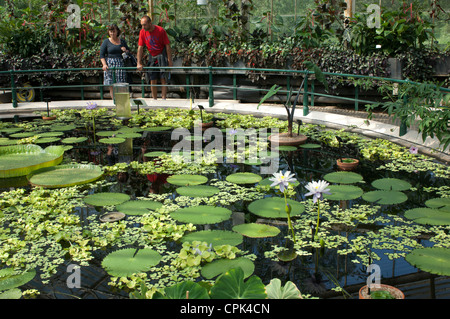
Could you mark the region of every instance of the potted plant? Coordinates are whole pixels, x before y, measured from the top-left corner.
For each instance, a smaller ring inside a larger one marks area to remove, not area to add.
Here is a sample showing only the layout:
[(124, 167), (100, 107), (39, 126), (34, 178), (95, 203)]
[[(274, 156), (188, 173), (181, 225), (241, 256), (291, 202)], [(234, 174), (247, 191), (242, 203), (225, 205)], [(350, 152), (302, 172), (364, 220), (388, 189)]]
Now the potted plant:
[(355, 170), (359, 163), (359, 160), (354, 158), (343, 158), (341, 154), (341, 144), (343, 141), (341, 137), (337, 136), (336, 137), (337, 141), (338, 139), (339, 145), (339, 157), (336, 162), (337, 166), (338, 166), (339, 170), (346, 171), (350, 171)]
[(379, 284), (379, 287), (371, 287), (369, 292), (369, 287), (366, 285), (360, 288), (359, 293), (359, 299), (405, 299), (404, 293), (399, 289), (395, 287), (388, 285), (383, 284)]
[[(306, 78), (306, 75), (302, 82), (295, 98), (291, 108), (290, 103), (292, 91), (290, 92), (286, 103), (284, 106), (286, 110), (287, 114), (288, 122), (288, 132), (286, 133), (273, 134), (269, 136), (269, 140), (271, 143), (278, 142), (278, 145), (285, 145), (294, 146), (306, 143), (307, 137), (304, 135), (293, 133), (293, 126), (295, 109)], [(308, 70), (313, 71), (317, 80), (323, 84), (327, 90), (327, 83), (323, 74), (319, 68), (314, 64), (312, 62), (306, 61), (305, 64)], [(281, 88), (275, 84), (271, 88), (266, 95), (262, 98), (257, 107), (257, 108), (266, 100), (277, 93)]]
[(55, 120), (56, 118), (56, 116), (51, 114), (49, 107), (49, 102), (52, 100), (48, 97), (45, 97), (44, 100), (46, 102), (46, 106), (47, 110), (45, 114), (42, 114), (42, 119), (45, 120)]
[(204, 119), (210, 119), (210, 116), (205, 116), (205, 118), (204, 118), (203, 113), (204, 107), (202, 105), (198, 105), (199, 109), (200, 109), (200, 113), (201, 121), (199, 124), (202, 129), (202, 131), (204, 131), (208, 128), (212, 127), (213, 125), (213, 121), (205, 122), (204, 123)]

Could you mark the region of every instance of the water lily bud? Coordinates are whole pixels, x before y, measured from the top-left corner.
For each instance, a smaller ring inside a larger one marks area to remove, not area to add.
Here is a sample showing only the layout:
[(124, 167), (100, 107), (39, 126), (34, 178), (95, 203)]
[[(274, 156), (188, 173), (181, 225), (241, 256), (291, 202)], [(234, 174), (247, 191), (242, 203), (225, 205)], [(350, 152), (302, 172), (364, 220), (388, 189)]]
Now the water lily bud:
[(286, 204), (285, 209), (286, 213), (289, 214), (291, 213), (291, 209), (292, 209), (290, 205), (288, 204)]

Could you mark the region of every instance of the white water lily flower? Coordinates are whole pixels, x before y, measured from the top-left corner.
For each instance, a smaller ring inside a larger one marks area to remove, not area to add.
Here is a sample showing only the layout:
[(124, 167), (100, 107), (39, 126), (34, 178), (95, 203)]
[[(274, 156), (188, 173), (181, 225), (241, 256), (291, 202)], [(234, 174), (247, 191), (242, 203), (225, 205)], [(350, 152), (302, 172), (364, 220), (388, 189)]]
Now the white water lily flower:
[(287, 171), (283, 174), (282, 172), (276, 173), (273, 174), (274, 177), (268, 179), (273, 182), (270, 186), (272, 187), (278, 185), (279, 185), (280, 189), (281, 192), (285, 192), (283, 191), (288, 187), (289, 183), (293, 183), (298, 181), (294, 178), (295, 174), (291, 174), (290, 171)]
[(313, 199), (314, 203), (316, 203), (318, 199), (322, 199), (323, 193), (330, 195), (330, 189), (326, 189), (329, 185), (329, 183), (323, 180), (319, 180), (321, 181), (314, 181), (309, 183), (305, 186), (309, 191), (309, 193), (305, 194), (305, 196), (309, 196), (313, 195)]

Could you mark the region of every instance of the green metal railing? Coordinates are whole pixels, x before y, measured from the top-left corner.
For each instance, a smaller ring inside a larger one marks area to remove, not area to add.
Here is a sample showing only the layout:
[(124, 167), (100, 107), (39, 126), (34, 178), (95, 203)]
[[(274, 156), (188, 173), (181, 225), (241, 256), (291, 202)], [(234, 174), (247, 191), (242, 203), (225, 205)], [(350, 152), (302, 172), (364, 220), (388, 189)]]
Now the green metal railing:
[[(310, 77), (314, 72), (306, 70), (253, 68), (213, 67), (210, 66), (206, 67), (194, 66), (190, 67), (181, 66), (183, 67), (168, 67), (162, 68), (170, 72), (180, 74), (185, 74), (187, 84), (183, 85), (186, 89), (188, 100), (190, 97), (190, 88), (199, 87), (207, 87), (209, 94), (209, 105), (211, 108), (214, 104), (214, 89), (231, 89), (233, 93), (233, 98), (237, 99), (237, 90), (264, 91), (268, 90), (256, 88), (237, 88), (237, 75), (252, 72), (257, 73), (259, 72), (268, 75), (282, 75), (286, 76), (287, 89), (278, 92), (289, 94), (291, 84), (291, 78), (294, 76), (301, 76), (305, 78), (303, 89), (301, 93), (303, 96), (303, 115), (306, 116), (309, 112), (309, 99), (311, 96), (311, 106), (314, 106), (314, 97), (318, 96), (338, 99), (353, 102), (355, 106), (355, 110), (359, 110), (359, 103), (369, 104), (376, 103), (375, 101), (365, 100), (359, 98), (359, 86), (354, 86), (354, 98), (315, 92), (314, 81), (309, 81)], [(0, 71), (0, 76), (9, 76), (11, 86), (6, 88), (0, 88), (0, 90), (11, 90), (12, 96), (12, 103), (14, 108), (18, 107), (17, 94), (17, 90), (28, 89), (80, 88), (81, 98), (84, 101), (84, 89), (90, 87), (100, 87), (100, 98), (103, 99), (104, 95), (104, 87), (110, 85), (96, 84), (85, 84), (82, 77), (79, 85), (72, 84), (68, 85), (46, 86), (46, 85), (26, 87), (21, 87), (16, 85), (16, 76), (34, 73), (77, 72), (95, 71), (101, 73), (103, 72), (101, 68), (75, 68), (71, 69), (52, 69), (30, 70), (18, 70)], [(331, 76), (351, 79), (369, 79), (373, 81), (382, 81), (396, 83), (405, 83), (420, 84), (420, 83), (404, 80), (390, 78), (376, 77), (362, 75), (322, 72), (326, 76)], [(233, 86), (217, 85), (213, 85), (213, 78), (218, 75), (227, 75), (233, 77)], [(190, 76), (196, 74), (208, 74), (208, 84), (190, 84)], [(146, 83), (142, 77), (140, 84), (130, 84), (134, 87), (141, 86), (142, 98), (145, 98), (145, 88), (152, 86)], [(120, 68), (110, 68), (113, 75), (113, 80), (115, 80), (115, 70), (121, 69), (130, 72), (136, 72), (136, 67), (124, 67)], [(402, 124), (400, 135), (406, 134), (406, 125)], [(153, 69), (162, 69), (158, 67), (144, 67), (144, 71), (149, 71)], [(181, 85), (173, 85), (167, 84), (167, 87), (178, 87)], [(450, 92), (450, 89), (440, 88), (444, 91)], [(100, 82), (102, 78), (100, 75)], [(156, 85), (159, 87), (163, 85)]]

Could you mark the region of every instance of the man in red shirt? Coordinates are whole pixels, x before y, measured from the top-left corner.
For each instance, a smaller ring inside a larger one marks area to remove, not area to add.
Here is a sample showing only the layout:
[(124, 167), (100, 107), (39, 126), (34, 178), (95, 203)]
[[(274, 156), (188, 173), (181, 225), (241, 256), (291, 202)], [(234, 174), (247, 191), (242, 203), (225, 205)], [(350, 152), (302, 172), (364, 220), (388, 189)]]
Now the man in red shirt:
[[(142, 28), (140, 32), (138, 45), (137, 58), (137, 69), (141, 72), (143, 68), (142, 61), (144, 49), (145, 45), (150, 53), (148, 66), (173, 66), (172, 56), (170, 44), (166, 31), (162, 27), (152, 24), (152, 20), (147, 15), (140, 19)], [(150, 79), (152, 95), (153, 99), (157, 99), (157, 94), (158, 90), (156, 86), (158, 79), (161, 81), (162, 89), (161, 95), (162, 99), (166, 99), (167, 91), (167, 87), (165, 86), (167, 83), (166, 77), (167, 71), (153, 69), (148, 72)]]

